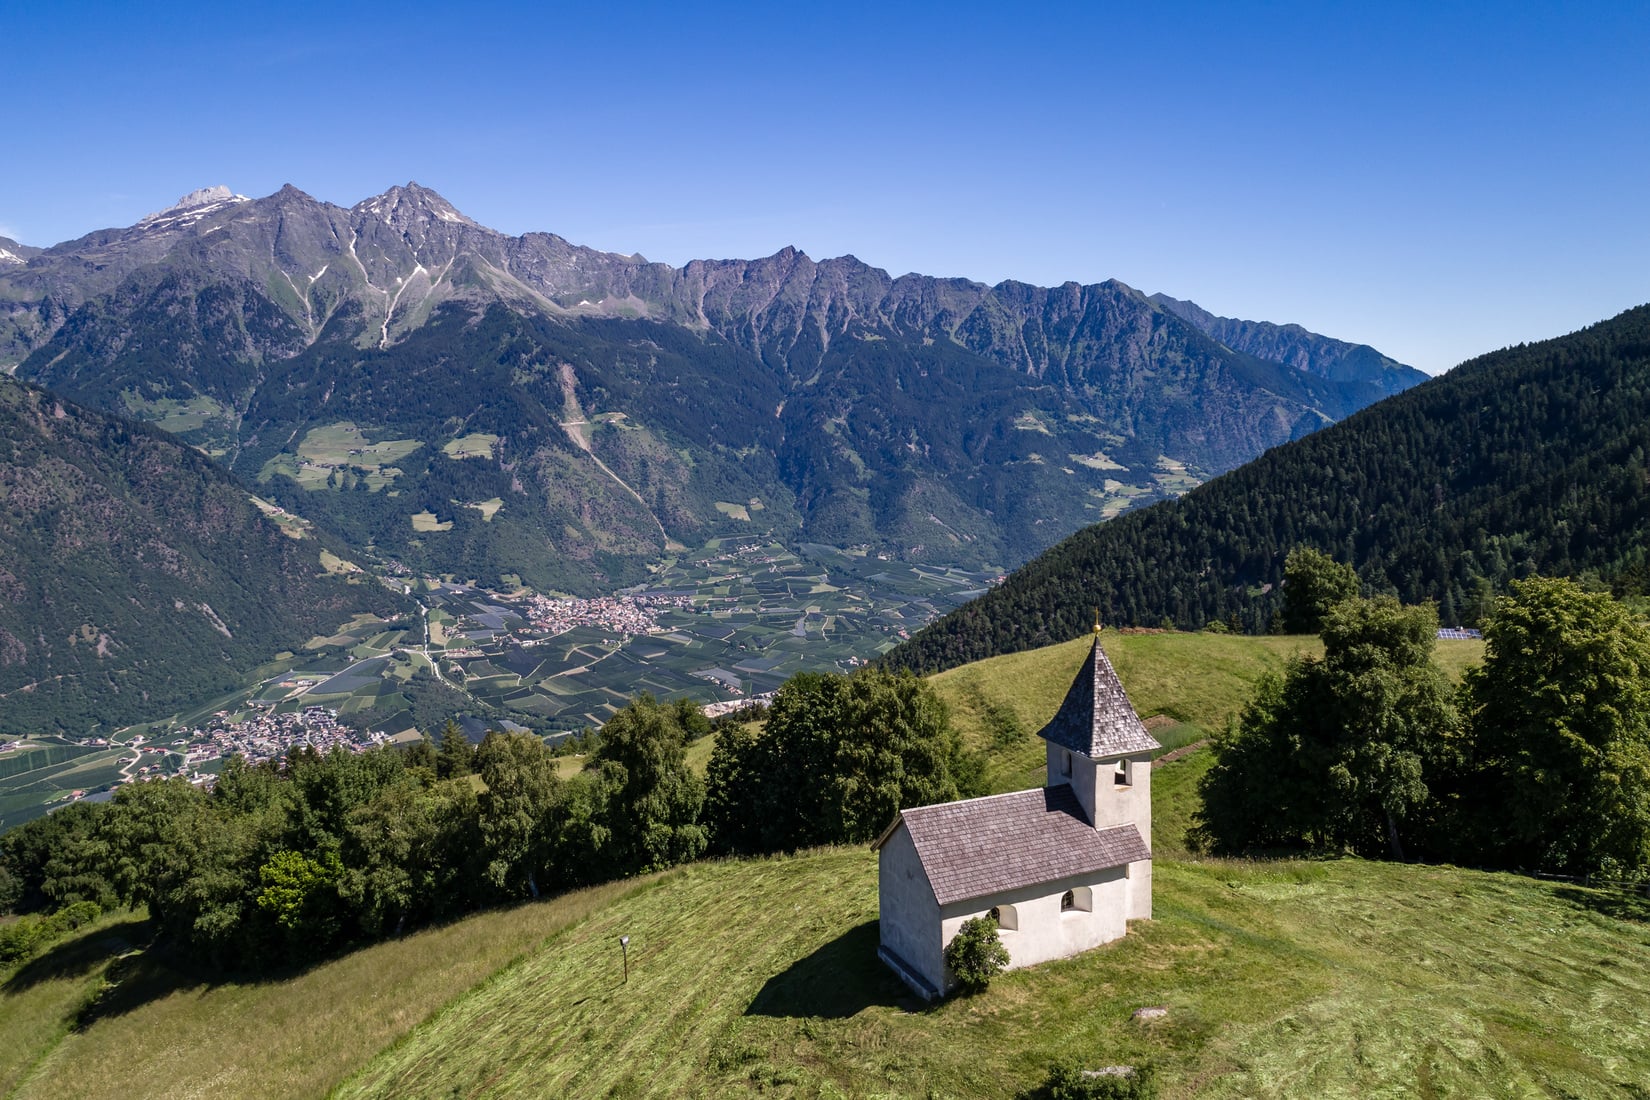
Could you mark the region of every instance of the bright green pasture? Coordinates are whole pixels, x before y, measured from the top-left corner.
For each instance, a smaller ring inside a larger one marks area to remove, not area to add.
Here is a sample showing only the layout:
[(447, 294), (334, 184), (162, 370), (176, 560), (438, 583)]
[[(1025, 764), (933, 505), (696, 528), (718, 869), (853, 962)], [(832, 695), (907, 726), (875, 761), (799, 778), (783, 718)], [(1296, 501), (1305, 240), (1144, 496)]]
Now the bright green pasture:
[[(1079, 957), (1002, 976), (985, 994), (924, 1010), (877, 961), (875, 855), (845, 848), (792, 858), (693, 865), (603, 909), (453, 1004), (376, 1059), (339, 1090), (341, 1096), (797, 1096), (1002, 1097), (1038, 1079), (1049, 1061), (1072, 1056), (1091, 1066), (1156, 1062), (1168, 1097), (1480, 1095), (1635, 1095), (1623, 1088), (1650, 1076), (1650, 931), (1644, 906), (1509, 876), (1348, 860), (1325, 863), (1158, 862), (1155, 920), (1135, 925), (1127, 939)], [(1141, 1007), (1165, 1007), (1169, 1016), (1149, 1024), (1131, 1017)], [(623, 981), (618, 936), (630, 936), (630, 977)]]
[(442, 451), (449, 457), (457, 459), (478, 458), (494, 458), (500, 438), (497, 434), (476, 432), (451, 440), (443, 446)]

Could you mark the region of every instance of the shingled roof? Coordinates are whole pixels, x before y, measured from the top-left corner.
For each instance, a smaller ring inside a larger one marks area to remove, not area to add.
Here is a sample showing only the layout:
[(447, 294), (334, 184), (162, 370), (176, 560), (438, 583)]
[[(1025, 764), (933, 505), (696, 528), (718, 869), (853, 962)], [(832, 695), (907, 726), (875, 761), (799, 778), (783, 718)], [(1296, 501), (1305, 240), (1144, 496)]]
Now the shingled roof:
[(939, 905), (1096, 872), (1150, 858), (1150, 850), (1133, 824), (1096, 830), (1087, 820), (1070, 785), (1062, 785), (904, 810), (873, 847), (879, 847), (905, 822)]
[(1147, 731), (1135, 712), (1096, 635), (1090, 656), (1079, 672), (1056, 715), (1038, 734), (1046, 740), (1096, 759), (1121, 756), (1155, 750), (1161, 747)]

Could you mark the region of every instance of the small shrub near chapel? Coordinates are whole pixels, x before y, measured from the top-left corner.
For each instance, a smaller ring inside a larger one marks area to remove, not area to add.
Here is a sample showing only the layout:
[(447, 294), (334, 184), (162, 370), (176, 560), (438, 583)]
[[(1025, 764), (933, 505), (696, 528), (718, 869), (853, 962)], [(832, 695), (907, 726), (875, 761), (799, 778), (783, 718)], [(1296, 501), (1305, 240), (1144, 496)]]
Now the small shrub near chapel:
[(1001, 941), (994, 921), (988, 917), (977, 917), (964, 922), (944, 952), (945, 963), (957, 980), (962, 991), (973, 994), (984, 990), (995, 976), (1008, 966), (1010, 954)]
[(1019, 1092), (1015, 1100), (1154, 1100), (1157, 1094), (1156, 1077), (1152, 1065), (1127, 1068), (1124, 1072), (1110, 1071), (1090, 1073), (1070, 1064), (1057, 1064), (1051, 1066), (1045, 1078), (1037, 1087)]

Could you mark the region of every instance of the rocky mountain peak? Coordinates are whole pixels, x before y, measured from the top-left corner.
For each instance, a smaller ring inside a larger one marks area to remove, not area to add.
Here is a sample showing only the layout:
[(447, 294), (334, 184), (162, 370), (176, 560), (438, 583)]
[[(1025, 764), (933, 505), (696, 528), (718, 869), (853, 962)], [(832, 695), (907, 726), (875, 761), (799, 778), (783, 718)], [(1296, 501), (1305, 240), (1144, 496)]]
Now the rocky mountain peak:
[(39, 253), (41, 249), (25, 246), (9, 238), (0, 236), (0, 268), (20, 266), (26, 264), (30, 257)]
[(138, 227), (170, 226), (194, 221), (227, 206), (250, 201), (248, 197), (232, 192), (226, 185), (216, 185), (192, 191), (164, 210), (149, 214), (138, 222)]
[(461, 213), (440, 194), (413, 181), (406, 185), (392, 187), (381, 194), (362, 201), (351, 210), (356, 213), (369, 213), (393, 226), (400, 227), (412, 223), (432, 219), (452, 224), (480, 228), (479, 224)]
[(317, 201), (309, 194), (290, 183), (285, 183), (270, 199), (288, 202), (297, 201), (312, 203)]

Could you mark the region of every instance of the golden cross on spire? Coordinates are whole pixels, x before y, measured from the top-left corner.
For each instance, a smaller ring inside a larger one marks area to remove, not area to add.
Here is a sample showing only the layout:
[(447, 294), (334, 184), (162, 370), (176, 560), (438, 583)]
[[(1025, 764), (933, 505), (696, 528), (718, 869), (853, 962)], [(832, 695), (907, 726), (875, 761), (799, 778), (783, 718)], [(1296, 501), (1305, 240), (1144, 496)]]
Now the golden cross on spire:
[(1097, 637), (1102, 632), (1102, 628), (1100, 616), (1100, 611), (1097, 606), (1094, 610), (1095, 619), (1094, 623), (1093, 632)]

